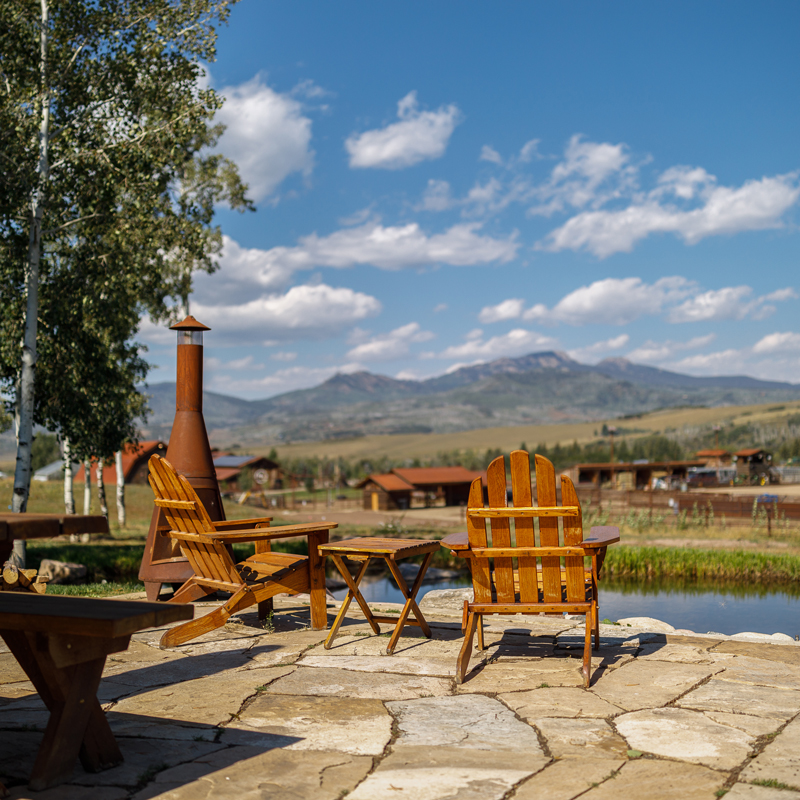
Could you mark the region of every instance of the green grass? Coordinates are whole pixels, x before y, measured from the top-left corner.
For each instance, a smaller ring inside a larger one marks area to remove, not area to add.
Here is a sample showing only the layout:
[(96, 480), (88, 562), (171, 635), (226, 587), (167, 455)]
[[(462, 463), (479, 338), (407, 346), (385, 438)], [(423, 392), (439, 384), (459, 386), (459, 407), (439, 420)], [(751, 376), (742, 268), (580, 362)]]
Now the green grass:
[(137, 582), (108, 582), (106, 583), (93, 583), (70, 585), (48, 585), (46, 594), (68, 596), (99, 597), (106, 597), (144, 591), (144, 585)]
[(739, 551), (706, 550), (685, 548), (634, 547), (616, 546), (608, 549), (603, 568), (604, 574), (613, 577), (631, 577), (639, 579), (658, 577), (685, 578), (696, 580), (730, 580), (769, 583), (791, 583), (800, 579), (800, 557), (792, 555), (777, 555)]

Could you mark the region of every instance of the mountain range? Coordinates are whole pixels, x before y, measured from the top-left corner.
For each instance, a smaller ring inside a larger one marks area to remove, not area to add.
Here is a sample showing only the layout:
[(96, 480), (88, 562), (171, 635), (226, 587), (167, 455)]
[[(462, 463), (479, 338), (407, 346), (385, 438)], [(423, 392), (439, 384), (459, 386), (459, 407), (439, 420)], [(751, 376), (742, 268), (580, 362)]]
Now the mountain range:
[[(607, 359), (595, 365), (583, 365), (561, 352), (549, 351), (462, 367), (447, 374), (423, 380), (401, 380), (365, 372), (335, 375), (318, 386), (252, 401), (209, 392), (204, 393), (204, 414), (208, 431), (224, 430), (242, 442), (280, 442), (345, 438), (372, 434), (448, 432), (487, 427), (541, 424), (606, 419), (680, 405), (712, 406), (739, 405), (800, 399), (800, 385), (756, 379), (746, 376), (696, 377), (632, 363), (624, 358)], [(145, 436), (166, 438), (174, 416), (175, 383), (159, 383), (144, 387), (152, 413), (143, 427)]]

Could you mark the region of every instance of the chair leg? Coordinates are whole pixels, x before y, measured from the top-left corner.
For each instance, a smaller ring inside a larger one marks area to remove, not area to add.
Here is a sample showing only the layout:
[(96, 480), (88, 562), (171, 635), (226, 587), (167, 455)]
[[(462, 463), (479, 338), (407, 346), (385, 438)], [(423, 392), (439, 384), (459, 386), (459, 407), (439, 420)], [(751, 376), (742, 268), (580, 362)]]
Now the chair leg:
[(250, 606), (257, 601), (252, 588), (244, 585), (234, 593), (226, 603), (213, 611), (197, 619), (179, 625), (165, 632), (160, 641), (161, 648), (177, 646), (222, 626), (232, 614)]
[(262, 601), (257, 604), (258, 610), (258, 617), (261, 622), (264, 622), (273, 614), (274, 606), (273, 598), (269, 598)]
[(591, 663), (591, 640), (593, 616), (590, 612), (585, 615), (586, 624), (585, 633), (585, 642), (582, 669), (581, 669), (584, 681), (584, 688), (589, 688), (590, 683)]
[(466, 627), (464, 639), (457, 661), (455, 678), (458, 685), (462, 684), (467, 673), (474, 637), (477, 627), (480, 615), (470, 611)]
[(478, 614), (478, 624), (477, 628), (478, 642), (478, 650), (484, 651), (486, 648), (484, 640), (484, 633), (483, 616)]
[(599, 609), (596, 603), (592, 607), (592, 614), (594, 634), (594, 647), (595, 651), (599, 651), (600, 647), (599, 622)]
[(174, 594), (172, 598), (168, 602), (183, 604), (202, 599), (204, 597), (215, 592), (215, 590), (210, 588), (199, 585), (195, 582), (195, 578), (193, 577), (183, 584)]

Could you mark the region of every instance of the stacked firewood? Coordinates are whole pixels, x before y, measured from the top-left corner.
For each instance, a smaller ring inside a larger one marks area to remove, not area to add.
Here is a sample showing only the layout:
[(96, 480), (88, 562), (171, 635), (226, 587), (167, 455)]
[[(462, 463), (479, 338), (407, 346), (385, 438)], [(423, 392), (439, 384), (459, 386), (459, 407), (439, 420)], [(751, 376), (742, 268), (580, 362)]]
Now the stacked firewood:
[(2, 578), (0, 581), (0, 590), (5, 591), (30, 591), (41, 594), (45, 594), (47, 582), (51, 579), (46, 575), (39, 575), (35, 569), (22, 569), (7, 561), (3, 566), (2, 571)]

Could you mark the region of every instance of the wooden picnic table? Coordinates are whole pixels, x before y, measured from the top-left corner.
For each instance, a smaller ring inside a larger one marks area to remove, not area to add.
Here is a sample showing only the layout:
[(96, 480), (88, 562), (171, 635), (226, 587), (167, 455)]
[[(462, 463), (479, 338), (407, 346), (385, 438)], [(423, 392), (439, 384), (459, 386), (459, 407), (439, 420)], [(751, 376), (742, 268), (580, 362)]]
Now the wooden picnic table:
[(140, 630), (192, 618), (193, 606), (130, 601), (5, 592), (0, 594), (0, 635), (33, 684), (51, 714), (37, 755), (29, 785), (32, 790), (43, 790), (70, 779), (78, 755), (86, 771), (95, 772), (118, 765), (123, 758), (97, 698), (97, 691), (107, 655), (127, 649), (132, 634)]
[(106, 517), (101, 515), (80, 515), (29, 513), (0, 513), (0, 564), (5, 563), (11, 555), (14, 540), (25, 540), (37, 538), (53, 538), (63, 535), (87, 533), (109, 533), (108, 521)]

